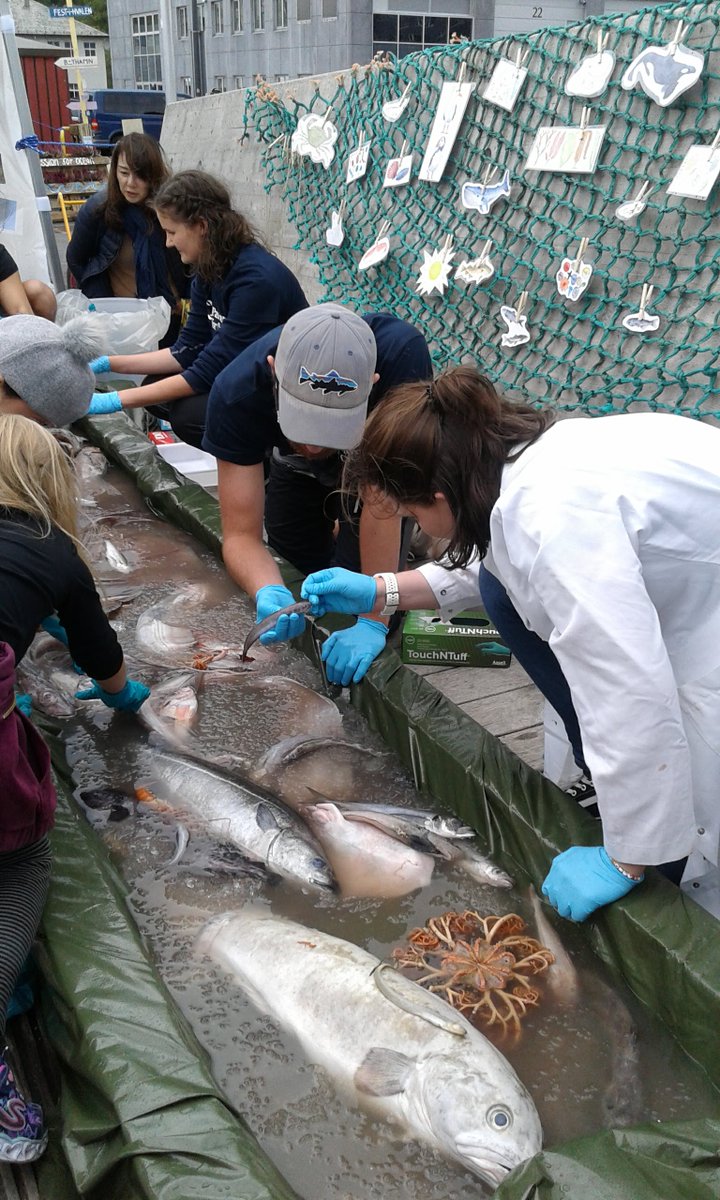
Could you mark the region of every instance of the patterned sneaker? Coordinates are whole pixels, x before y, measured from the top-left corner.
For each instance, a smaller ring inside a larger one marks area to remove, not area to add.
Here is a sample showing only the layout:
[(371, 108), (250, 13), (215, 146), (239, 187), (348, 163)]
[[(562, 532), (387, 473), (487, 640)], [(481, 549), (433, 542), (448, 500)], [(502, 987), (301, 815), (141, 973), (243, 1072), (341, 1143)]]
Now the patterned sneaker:
[(48, 1135), (44, 1128), (42, 1110), (39, 1105), (26, 1101), (18, 1091), (13, 1073), (4, 1057), (0, 1056), (0, 1161), (22, 1164), (32, 1162), (39, 1158), (47, 1147)]
[(567, 795), (575, 799), (580, 806), (590, 813), (591, 816), (598, 817), (599, 813), (596, 801), (596, 793), (594, 785), (589, 777), (583, 773), (571, 786), (565, 789)]

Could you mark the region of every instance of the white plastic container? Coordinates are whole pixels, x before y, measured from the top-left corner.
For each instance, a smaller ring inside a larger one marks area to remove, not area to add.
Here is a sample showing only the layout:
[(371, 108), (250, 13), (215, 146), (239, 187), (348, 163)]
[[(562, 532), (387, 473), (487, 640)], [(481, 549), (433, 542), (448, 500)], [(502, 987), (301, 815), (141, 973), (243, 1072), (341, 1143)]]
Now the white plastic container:
[(218, 478), (217, 461), (214, 456), (180, 441), (155, 446), (160, 456), (180, 473), (204, 487), (216, 487)]

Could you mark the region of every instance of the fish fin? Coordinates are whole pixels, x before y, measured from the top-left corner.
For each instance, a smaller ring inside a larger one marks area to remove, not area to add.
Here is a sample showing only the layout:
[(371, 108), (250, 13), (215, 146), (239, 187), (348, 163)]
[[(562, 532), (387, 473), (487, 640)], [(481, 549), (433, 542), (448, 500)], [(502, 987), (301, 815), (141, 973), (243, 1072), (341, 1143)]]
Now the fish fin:
[(415, 1061), (399, 1051), (383, 1047), (373, 1047), (367, 1054), (362, 1063), (355, 1073), (354, 1082), (357, 1090), (364, 1094), (378, 1096), (387, 1096), (403, 1092), (410, 1077), (416, 1066)]
[(260, 802), (257, 807), (256, 812), (256, 820), (260, 829), (267, 831), (274, 829), (278, 829), (279, 825), (276, 817), (269, 805), (264, 802)]
[(80, 788), (74, 792), (75, 797), (87, 807), (96, 810), (107, 809), (111, 810), (120, 806), (131, 809), (134, 804), (134, 797), (122, 788), (109, 785)]

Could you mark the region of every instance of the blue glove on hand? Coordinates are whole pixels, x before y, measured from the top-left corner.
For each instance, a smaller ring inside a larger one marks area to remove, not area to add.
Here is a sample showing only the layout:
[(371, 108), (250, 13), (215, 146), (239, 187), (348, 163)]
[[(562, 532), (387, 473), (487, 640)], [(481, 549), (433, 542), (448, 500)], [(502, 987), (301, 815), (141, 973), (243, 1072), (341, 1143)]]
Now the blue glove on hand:
[(106, 373), (110, 371), (110, 361), (108, 356), (104, 355), (96, 358), (88, 364), (93, 374), (98, 375)]
[[(296, 599), (288, 589), (281, 585), (266, 585), (258, 590), (256, 594), (256, 622), (258, 623), (281, 609), (296, 603)], [(297, 637), (303, 632), (305, 624), (304, 615), (295, 613), (280, 617), (275, 628), (264, 633), (259, 640), (264, 645), (270, 645)]]
[(15, 702), (17, 709), (19, 709), (25, 717), (30, 718), (32, 714), (32, 698), (30, 694), (24, 693), (15, 693)]
[(136, 713), (150, 694), (150, 689), (145, 685), (137, 681), (128, 679), (122, 690), (117, 693), (109, 693), (103, 690), (95, 680), (91, 687), (75, 693), (76, 698), (82, 700), (100, 699), (108, 708)]
[(310, 602), (313, 616), (322, 616), (329, 612), (353, 614), (371, 612), (377, 597), (377, 581), (371, 576), (352, 572), (342, 568), (330, 568), (313, 573), (304, 580), (301, 590), (301, 596)]
[(101, 415), (121, 411), (122, 407), (118, 391), (111, 391), (106, 393), (93, 393), (91, 400), (88, 415)]
[(644, 874), (636, 881), (630, 880), (614, 867), (604, 847), (575, 846), (556, 856), (542, 887), (542, 891), (561, 916), (580, 922), (584, 920), (598, 908), (611, 903), (626, 894), (644, 879)]
[(53, 614), (41, 622), (41, 628), (68, 648), (68, 637), (65, 629), (59, 620), (57, 616)]
[(352, 682), (357, 683), (362, 679), (373, 661), (384, 649), (388, 630), (384, 624), (361, 617), (353, 627), (333, 633), (324, 643), (322, 649), (322, 658), (325, 665), (328, 682), (346, 686)]

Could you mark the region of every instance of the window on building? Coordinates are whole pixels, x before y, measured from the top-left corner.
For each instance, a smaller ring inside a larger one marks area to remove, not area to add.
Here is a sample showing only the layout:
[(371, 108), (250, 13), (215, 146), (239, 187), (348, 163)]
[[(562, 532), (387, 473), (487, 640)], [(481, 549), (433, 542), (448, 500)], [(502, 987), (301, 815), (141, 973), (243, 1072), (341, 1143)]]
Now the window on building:
[(322, 14), (323, 18), (328, 19), (337, 18), (337, 0), (322, 0)]
[[(380, 52), (390, 52), (398, 57), (403, 57), (413, 52), (426, 47), (448, 44), (453, 34), (471, 39), (473, 35), (473, 23), (471, 18), (413, 14), (375, 13), (373, 17), (373, 54)], [(330, 0), (323, 0), (324, 6)]]
[(283, 29), (287, 28), (288, 22), (288, 0), (274, 0), (274, 17), (276, 29)]
[(192, 96), (193, 92), (192, 79), (191, 77), (180, 77), (180, 92), (188, 96)]
[(251, 0), (252, 10), (252, 27), (253, 31), (259, 31), (264, 29), (265, 25), (265, 15), (264, 0)]
[(135, 78), (135, 86), (140, 89), (151, 90), (162, 90), (162, 72), (160, 46), (159, 13), (152, 13), (133, 15), (131, 19), (131, 28), (133, 55), (133, 66)]
[(298, 21), (309, 21), (312, 15), (311, 8), (312, 0), (297, 0), (297, 7), (296, 12)]
[(289, 77), (287, 74), (278, 74), (274, 77), (276, 82), (284, 82), (288, 81)]
[(231, 28), (233, 34), (238, 34), (243, 32), (242, 0), (231, 0)]
[(180, 39), (185, 39), (189, 36), (188, 11), (186, 6), (177, 7), (176, 14), (177, 37)]
[(224, 23), (223, 0), (212, 0), (211, 7), (211, 31), (213, 37), (222, 36), (224, 32)]
[(224, 93), (226, 90), (226, 77), (223, 75), (216, 75), (214, 78), (214, 82), (213, 91), (216, 93)]
[(243, 75), (234, 75), (234, 90), (241, 90), (244, 86), (243, 79)]
[(80, 97), (79, 92), (78, 84), (76, 82), (68, 81), (68, 94), (70, 100), (79, 100)]
[(97, 43), (94, 41), (83, 41), (83, 52), (85, 56), (94, 57), (97, 55)]

